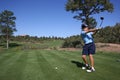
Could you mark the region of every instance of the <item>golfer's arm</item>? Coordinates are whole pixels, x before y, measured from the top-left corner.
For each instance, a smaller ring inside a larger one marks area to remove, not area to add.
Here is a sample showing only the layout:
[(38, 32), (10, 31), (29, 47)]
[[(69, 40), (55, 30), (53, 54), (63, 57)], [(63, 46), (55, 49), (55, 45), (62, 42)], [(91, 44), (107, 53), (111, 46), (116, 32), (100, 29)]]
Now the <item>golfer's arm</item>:
[(90, 29), (86, 32), (88, 33), (89, 32), (95, 32), (99, 30), (95, 28), (94, 29)]
[(97, 30), (93, 32), (93, 36), (94, 35), (99, 31)]

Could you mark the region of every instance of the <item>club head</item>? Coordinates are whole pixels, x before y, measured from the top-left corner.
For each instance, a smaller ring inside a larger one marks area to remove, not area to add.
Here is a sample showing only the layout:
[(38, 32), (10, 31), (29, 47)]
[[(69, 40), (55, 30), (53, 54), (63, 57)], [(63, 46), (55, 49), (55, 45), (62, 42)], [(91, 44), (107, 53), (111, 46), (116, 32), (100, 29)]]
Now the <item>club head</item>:
[(100, 17), (101, 20), (104, 20), (104, 17)]

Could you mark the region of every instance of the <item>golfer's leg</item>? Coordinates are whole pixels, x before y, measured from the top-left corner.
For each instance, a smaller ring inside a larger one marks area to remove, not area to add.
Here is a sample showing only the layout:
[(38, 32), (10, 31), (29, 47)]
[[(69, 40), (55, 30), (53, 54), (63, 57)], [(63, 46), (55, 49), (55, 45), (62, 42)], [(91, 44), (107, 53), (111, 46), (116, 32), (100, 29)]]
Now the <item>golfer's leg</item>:
[(95, 68), (94, 67), (94, 59), (92, 54), (89, 54), (90, 64), (91, 62), (91, 67)]
[(95, 54), (95, 44), (93, 43), (89, 48), (89, 54), (90, 52), (89, 57), (92, 69), (93, 67), (94, 69), (94, 61), (93, 54)]
[(86, 55), (82, 55), (82, 58), (85, 64), (88, 64), (87, 60)]

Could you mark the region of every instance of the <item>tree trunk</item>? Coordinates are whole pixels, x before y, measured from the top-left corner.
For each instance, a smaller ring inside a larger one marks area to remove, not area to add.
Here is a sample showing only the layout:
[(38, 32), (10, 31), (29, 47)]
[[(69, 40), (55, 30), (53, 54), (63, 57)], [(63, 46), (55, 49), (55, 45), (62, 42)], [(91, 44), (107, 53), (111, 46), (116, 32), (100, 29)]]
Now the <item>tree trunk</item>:
[(7, 49), (9, 49), (9, 40), (7, 38)]
[(6, 38), (7, 36), (6, 40), (7, 38), (7, 43), (6, 46), (8, 50), (9, 48), (9, 39), (8, 28), (8, 23), (7, 26), (7, 33)]

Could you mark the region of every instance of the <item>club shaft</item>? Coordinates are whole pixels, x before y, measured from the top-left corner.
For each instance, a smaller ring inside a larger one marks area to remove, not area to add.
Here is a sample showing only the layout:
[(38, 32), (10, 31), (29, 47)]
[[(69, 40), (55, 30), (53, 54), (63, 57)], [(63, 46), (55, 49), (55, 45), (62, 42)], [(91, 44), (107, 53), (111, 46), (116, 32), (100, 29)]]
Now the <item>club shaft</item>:
[(103, 21), (102, 19), (100, 26), (101, 28)]

